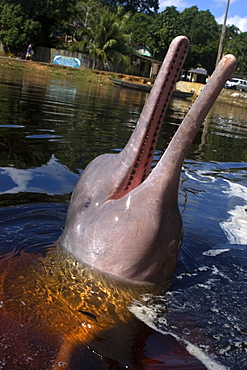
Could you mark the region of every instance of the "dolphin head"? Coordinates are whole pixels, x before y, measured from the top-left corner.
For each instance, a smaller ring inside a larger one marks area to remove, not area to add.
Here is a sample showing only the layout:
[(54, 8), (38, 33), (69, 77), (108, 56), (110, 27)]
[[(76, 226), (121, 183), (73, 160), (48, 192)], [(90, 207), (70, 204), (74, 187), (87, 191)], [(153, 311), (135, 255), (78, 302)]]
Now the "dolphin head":
[(139, 282), (161, 284), (168, 287), (175, 269), (183, 232), (182, 221), (177, 202), (179, 182), (182, 165), (188, 150), (200, 126), (228, 78), (233, 71), (236, 63), (235, 58), (230, 55), (224, 57), (209, 81), (183, 121), (156, 167), (150, 172), (156, 143), (164, 116), (189, 48), (189, 40), (183, 36), (178, 36), (171, 44), (151, 92), (143, 109), (137, 124), (125, 148), (118, 154), (105, 154), (96, 158), (88, 165), (79, 179), (71, 198), (68, 210), (66, 224), (62, 234), (57, 243), (70, 252), (80, 261), (96, 269), (121, 278)]

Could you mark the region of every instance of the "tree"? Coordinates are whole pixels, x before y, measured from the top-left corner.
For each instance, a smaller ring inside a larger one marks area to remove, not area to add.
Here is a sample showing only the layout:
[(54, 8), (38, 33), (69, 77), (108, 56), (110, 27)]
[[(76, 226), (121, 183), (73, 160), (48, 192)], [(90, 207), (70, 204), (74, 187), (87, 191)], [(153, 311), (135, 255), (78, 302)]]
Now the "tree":
[(215, 64), (220, 33), (218, 24), (212, 14), (208, 11), (199, 11), (196, 5), (186, 9), (181, 13), (173, 6), (168, 7), (162, 12), (156, 15), (152, 26), (151, 27), (151, 33), (153, 41), (152, 47), (156, 58), (162, 60), (165, 56), (171, 41), (177, 36), (182, 34), (187, 36), (192, 44), (184, 66), (187, 69), (194, 67), (203, 67), (207, 69), (210, 74), (213, 71)]
[(2, 10), (1, 17), (1, 24), (0, 37), (6, 51), (9, 51), (16, 54), (20, 51), (25, 49), (28, 43), (32, 42), (40, 36), (41, 30), (41, 26), (39, 22), (29, 19), (23, 10), (20, 4), (16, 5), (12, 4), (10, 5), (5, 4)]
[(154, 45), (154, 41), (151, 32), (151, 28), (154, 21), (154, 16), (143, 13), (138, 12), (131, 16), (129, 21), (127, 25), (127, 31), (131, 34), (131, 38), (132, 42), (136, 45), (140, 45), (142, 44), (147, 46), (152, 49), (153, 49)]
[[(239, 28), (234, 25), (226, 25), (225, 38), (225, 42), (227, 42), (229, 40), (233, 39), (238, 36), (241, 32)], [(220, 27), (221, 30), (222, 26), (222, 24)]]
[(113, 7), (122, 6), (126, 12), (130, 12), (133, 14), (137, 12), (141, 13), (145, 13), (149, 14), (155, 12), (155, 13), (158, 11), (159, 7), (159, 1), (157, 0), (117, 0), (119, 1), (113, 0), (103, 0), (102, 3), (104, 5)]
[(180, 20), (180, 14), (174, 6), (170, 6), (156, 16), (151, 29), (151, 33), (154, 41), (154, 45), (153, 49), (156, 58), (162, 60), (165, 56), (167, 52), (169, 45), (174, 38), (179, 35), (183, 34), (181, 25)]
[(114, 10), (103, 7), (96, 15), (94, 12), (94, 17), (90, 17), (91, 19), (87, 27), (82, 26), (76, 33), (76, 37), (78, 41), (73, 43), (71, 50), (76, 51), (89, 53), (95, 60), (98, 68), (101, 61), (105, 66), (108, 61), (115, 63), (123, 63), (127, 66), (130, 62), (129, 56), (133, 50), (130, 43), (131, 38), (129, 34), (126, 33), (126, 27), (129, 17), (128, 13), (123, 14), (122, 9), (118, 8)]
[(12, 0), (2, 0), (3, 9), (1, 13), (1, 30), (0, 37), (6, 49), (11, 52), (14, 52), (22, 50), (24, 45), (26, 46), (31, 42), (37, 45), (48, 46), (54, 46), (55, 39), (51, 39), (54, 32), (58, 30), (63, 31), (67, 26), (75, 8), (76, 0), (30, 0), (26, 1)]
[(186, 36), (190, 39), (191, 45), (190, 51), (186, 63), (187, 68), (189, 66), (188, 62), (190, 63), (190, 67), (205, 67), (210, 75), (213, 72), (215, 65), (220, 35), (219, 28), (217, 23), (213, 15), (208, 11), (198, 11), (198, 7), (194, 6), (193, 7), (186, 9), (182, 12), (180, 17), (181, 25), (184, 31)]
[(235, 33), (235, 35), (227, 40), (225, 45), (224, 52), (227, 53), (231, 53), (236, 56), (237, 62), (236, 72), (243, 74), (247, 74), (247, 32), (243, 32), (245, 33)]

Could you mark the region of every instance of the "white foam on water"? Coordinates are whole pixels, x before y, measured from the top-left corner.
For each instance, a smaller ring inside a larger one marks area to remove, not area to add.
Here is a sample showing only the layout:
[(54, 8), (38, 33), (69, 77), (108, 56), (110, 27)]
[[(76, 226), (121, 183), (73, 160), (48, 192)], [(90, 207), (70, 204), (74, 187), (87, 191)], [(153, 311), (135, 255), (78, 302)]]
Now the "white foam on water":
[[(247, 244), (247, 204), (245, 205), (236, 205), (234, 209), (228, 211), (230, 217), (226, 220), (219, 223), (224, 232), (230, 244)], [(228, 198), (235, 197), (240, 198), (247, 202), (247, 187), (242, 185), (225, 180), (229, 184), (229, 188), (224, 192)]]
[(216, 256), (222, 253), (230, 251), (230, 249), (215, 249), (213, 250), (208, 250), (202, 253), (203, 255), (212, 256)]
[(185, 172), (186, 176), (192, 180), (204, 183), (208, 183), (209, 182), (211, 183), (216, 181), (217, 179), (216, 177), (207, 175), (207, 171), (197, 170), (196, 172), (196, 176), (194, 176), (187, 170), (185, 170)]
[(244, 206), (237, 206), (232, 210), (227, 212), (231, 215), (226, 221), (221, 222), (220, 225), (223, 230), (224, 231), (229, 243), (232, 244), (247, 244), (247, 213)]
[(156, 313), (158, 306), (155, 306), (155, 309), (151, 307), (148, 307), (138, 302), (132, 304), (128, 309), (139, 319), (151, 328), (165, 335), (170, 335), (174, 337), (178, 341), (184, 345), (189, 353), (197, 359), (209, 370), (227, 370), (228, 368), (223, 365), (219, 363), (202, 350), (202, 349), (183, 338), (181, 338), (176, 334), (171, 331), (167, 330), (162, 330), (155, 325), (155, 321), (158, 321), (159, 324), (168, 326), (165, 317), (157, 317)]
[(229, 189), (223, 192), (226, 194), (230, 197), (239, 197), (247, 201), (247, 187), (243, 185), (236, 183), (230, 182), (230, 181), (225, 179), (224, 181), (228, 183), (229, 185)]

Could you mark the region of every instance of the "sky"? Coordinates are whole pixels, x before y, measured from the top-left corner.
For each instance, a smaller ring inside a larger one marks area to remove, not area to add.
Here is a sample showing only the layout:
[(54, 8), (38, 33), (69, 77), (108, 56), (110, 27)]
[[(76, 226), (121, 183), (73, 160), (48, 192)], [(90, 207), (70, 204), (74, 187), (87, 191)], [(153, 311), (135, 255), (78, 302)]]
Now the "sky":
[[(158, 11), (161, 12), (168, 6), (175, 6), (179, 12), (183, 11), (185, 8), (189, 8), (192, 6), (197, 6), (199, 10), (208, 10), (212, 13), (216, 20), (218, 24), (223, 24), (224, 17), (226, 9), (227, 0), (160, 0), (159, 2), (160, 6)], [(230, 0), (230, 2), (226, 25), (234, 25), (239, 28), (241, 32), (247, 32), (247, 0)]]

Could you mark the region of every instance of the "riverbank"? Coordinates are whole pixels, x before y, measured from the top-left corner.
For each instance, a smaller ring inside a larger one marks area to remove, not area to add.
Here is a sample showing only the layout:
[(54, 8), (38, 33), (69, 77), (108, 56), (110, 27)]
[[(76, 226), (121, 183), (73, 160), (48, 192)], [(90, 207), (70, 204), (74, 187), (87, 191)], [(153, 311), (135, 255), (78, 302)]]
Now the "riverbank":
[(26, 72), (30, 74), (34, 73), (36, 75), (50, 75), (54, 77), (62, 77), (74, 79), (79, 79), (90, 82), (98, 82), (106, 84), (112, 84), (112, 83), (107, 76), (112, 76), (130, 81), (142, 83), (147, 83), (149, 79), (141, 77), (121, 74), (113, 72), (103, 71), (90, 69), (76, 68), (61, 66), (56, 64), (46, 63), (41, 62), (29, 61), (21, 59), (5, 57), (0, 57), (0, 68), (4, 69), (21, 71)]
[(108, 78), (103, 74), (100, 73), (100, 71), (96, 71), (89, 69), (83, 69), (67, 67), (62, 66), (53, 64), (31, 61), (23, 60), (21, 59), (4, 57), (0, 57), (0, 68), (3, 69), (22, 71), (30, 74), (51, 76), (54, 77), (60, 77), (81, 79), (87, 81), (99, 81), (105, 77), (105, 82), (108, 82)]
[[(243, 107), (247, 109), (247, 92), (242, 92), (234, 90), (228, 89), (222, 89), (222, 90), (218, 98), (217, 97), (217, 102), (221, 104), (233, 104), (236, 106)], [(199, 83), (183, 81), (179, 81), (176, 86), (179, 90), (186, 91), (190, 91), (194, 90), (195, 96), (198, 96), (205, 85)]]
[[(108, 77), (110, 76), (133, 82), (142, 83), (147, 84), (150, 80), (150, 79), (137, 76), (128, 75), (111, 72), (88, 69), (67, 67), (58, 65), (40, 62), (22, 60), (22, 59), (4, 57), (0, 57), (0, 68), (5, 69), (17, 70), (37, 75), (49, 75), (53, 77), (62, 77), (72, 79), (81, 79), (82, 81), (93, 82), (103, 84), (112, 84)], [(216, 102), (223, 104), (232, 104), (243, 107), (247, 109), (247, 92), (241, 92), (227, 89), (223, 89)], [(205, 85), (197, 83), (183, 81), (179, 81), (176, 86), (177, 89), (184, 91), (194, 91), (197, 97)]]

